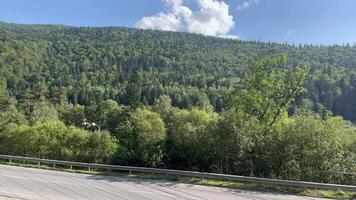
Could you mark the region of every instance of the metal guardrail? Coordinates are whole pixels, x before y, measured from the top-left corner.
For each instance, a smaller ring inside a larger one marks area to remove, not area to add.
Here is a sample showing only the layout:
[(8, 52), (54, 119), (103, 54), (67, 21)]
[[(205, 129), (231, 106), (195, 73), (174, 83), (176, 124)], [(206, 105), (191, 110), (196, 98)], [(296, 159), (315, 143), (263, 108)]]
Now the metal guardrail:
[(0, 159), (12, 161), (13, 160), (20, 161), (24, 161), (36, 163), (40, 164), (40, 163), (57, 165), (73, 167), (81, 167), (90, 169), (104, 169), (122, 171), (137, 172), (141, 172), (172, 175), (179, 176), (194, 177), (212, 179), (217, 179), (230, 181), (234, 181), (256, 183), (260, 183), (272, 185), (309, 188), (318, 189), (336, 190), (339, 189), (343, 190), (348, 191), (356, 192), (356, 186), (350, 185), (345, 185), (331, 184), (308, 182), (273, 179), (265, 178), (261, 178), (241, 176), (221, 174), (200, 172), (191, 171), (175, 170), (165, 169), (151, 168), (113, 165), (97, 164), (84, 163), (78, 162), (64, 161), (45, 159), (27, 157), (4, 155), (0, 155)]

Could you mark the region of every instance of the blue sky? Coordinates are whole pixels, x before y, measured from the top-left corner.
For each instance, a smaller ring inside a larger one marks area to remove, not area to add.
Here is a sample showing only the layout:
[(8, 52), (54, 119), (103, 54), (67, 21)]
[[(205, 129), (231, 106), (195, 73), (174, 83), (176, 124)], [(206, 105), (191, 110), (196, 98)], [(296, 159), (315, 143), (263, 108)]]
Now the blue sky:
[(0, 0), (0, 21), (30, 24), (62, 24), (78, 26), (122, 26), (191, 32), (222, 37), (238, 37), (242, 39), (251, 40), (297, 43), (330, 44), (356, 43), (356, 0)]

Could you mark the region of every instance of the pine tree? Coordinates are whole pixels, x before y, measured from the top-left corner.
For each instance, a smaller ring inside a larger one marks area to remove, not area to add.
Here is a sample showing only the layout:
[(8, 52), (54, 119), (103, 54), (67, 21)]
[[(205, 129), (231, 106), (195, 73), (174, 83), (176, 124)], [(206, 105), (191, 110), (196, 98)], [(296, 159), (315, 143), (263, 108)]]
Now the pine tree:
[(137, 71), (135, 71), (130, 77), (125, 88), (125, 93), (126, 91), (125, 98), (125, 99), (128, 105), (133, 109), (135, 109), (140, 106), (141, 96), (141, 74)]
[(10, 99), (8, 93), (6, 89), (6, 80), (3, 78), (1, 78), (0, 81), (0, 112), (2, 112), (2, 113), (6, 110), (7, 110), (10, 105)]

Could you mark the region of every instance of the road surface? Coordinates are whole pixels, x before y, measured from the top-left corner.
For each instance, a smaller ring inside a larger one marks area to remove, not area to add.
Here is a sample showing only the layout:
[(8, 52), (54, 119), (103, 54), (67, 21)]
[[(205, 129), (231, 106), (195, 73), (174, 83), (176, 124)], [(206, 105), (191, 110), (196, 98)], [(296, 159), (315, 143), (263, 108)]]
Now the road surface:
[(0, 165), (0, 200), (8, 199), (11, 200), (60, 200), (64, 199), (85, 200), (89, 199), (98, 200), (146, 200), (201, 200), (205, 199), (228, 200), (317, 200), (317, 198), (303, 197), (280, 194), (265, 193), (213, 187), (202, 186), (178, 183), (166, 181), (141, 180), (107, 176), (79, 174), (55, 171), (17, 167), (14, 166)]

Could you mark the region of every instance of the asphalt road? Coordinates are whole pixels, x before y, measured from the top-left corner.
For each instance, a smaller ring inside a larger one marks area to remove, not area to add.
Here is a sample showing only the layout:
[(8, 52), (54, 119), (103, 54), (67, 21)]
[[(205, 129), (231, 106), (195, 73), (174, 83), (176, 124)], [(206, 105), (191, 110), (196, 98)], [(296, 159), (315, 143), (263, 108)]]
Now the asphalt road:
[(198, 200), (206, 199), (227, 200), (317, 200), (317, 198), (303, 197), (288, 195), (266, 193), (211, 187), (186, 184), (164, 181), (157, 181), (130, 179), (117, 177), (79, 174), (46, 170), (16, 167), (4, 165), (0, 165), (0, 200), (9, 199), (14, 200), (19, 199), (28, 200), (48, 200), (71, 199), (80, 200), (84, 199), (103, 200), (121, 199), (124, 200)]

